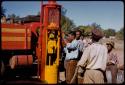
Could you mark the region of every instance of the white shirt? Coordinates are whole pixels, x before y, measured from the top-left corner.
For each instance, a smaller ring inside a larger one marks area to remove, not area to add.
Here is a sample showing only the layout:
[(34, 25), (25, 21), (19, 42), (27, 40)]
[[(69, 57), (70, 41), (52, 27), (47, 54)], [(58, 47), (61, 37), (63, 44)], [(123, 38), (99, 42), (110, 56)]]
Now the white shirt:
[[(78, 57), (78, 41), (77, 40), (73, 40), (71, 43), (67, 43), (65, 50), (64, 48), (66, 55), (65, 60), (68, 60), (73, 59)], [(73, 51), (69, 52), (68, 49), (69, 48), (76, 49)]]
[(100, 67), (101, 70), (105, 70), (106, 69), (107, 55), (107, 48), (103, 45), (100, 44), (96, 42), (97, 43), (93, 43), (85, 49), (83, 54), (77, 65), (77, 66), (81, 65), (79, 66), (84, 66), (86, 61), (88, 61), (87, 66), (86, 68), (91, 69), (99, 69)]
[(84, 39), (83, 40), (83, 41), (85, 48), (89, 46), (90, 44), (91, 46), (92, 40), (90, 38), (86, 38)]
[(83, 52), (84, 47), (84, 43), (83, 42), (80, 38), (78, 41), (78, 45), (79, 51), (82, 51)]

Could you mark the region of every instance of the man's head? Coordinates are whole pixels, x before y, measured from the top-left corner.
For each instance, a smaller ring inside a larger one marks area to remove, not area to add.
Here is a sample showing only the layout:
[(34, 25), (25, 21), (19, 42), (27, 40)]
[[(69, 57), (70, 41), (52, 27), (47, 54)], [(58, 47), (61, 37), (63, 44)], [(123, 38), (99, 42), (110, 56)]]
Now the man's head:
[(68, 39), (70, 42), (75, 39), (76, 36), (74, 31), (70, 31), (72, 32), (69, 32), (67, 40)]
[(108, 51), (109, 53), (114, 47), (115, 43), (112, 41), (106, 43)]
[(79, 40), (82, 34), (83, 33), (79, 30), (78, 29), (75, 33), (76, 35), (76, 39)]
[(103, 37), (103, 33), (100, 29), (96, 29), (96, 28), (92, 30), (92, 40), (97, 41), (98, 41)]

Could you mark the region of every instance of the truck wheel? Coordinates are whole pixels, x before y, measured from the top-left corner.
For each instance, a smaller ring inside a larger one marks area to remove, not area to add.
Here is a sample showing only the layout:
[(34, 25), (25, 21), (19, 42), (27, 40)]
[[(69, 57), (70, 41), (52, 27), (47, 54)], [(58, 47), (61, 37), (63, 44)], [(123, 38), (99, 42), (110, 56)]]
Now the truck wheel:
[(3, 76), (4, 75), (5, 67), (3, 61), (0, 61), (0, 76)]

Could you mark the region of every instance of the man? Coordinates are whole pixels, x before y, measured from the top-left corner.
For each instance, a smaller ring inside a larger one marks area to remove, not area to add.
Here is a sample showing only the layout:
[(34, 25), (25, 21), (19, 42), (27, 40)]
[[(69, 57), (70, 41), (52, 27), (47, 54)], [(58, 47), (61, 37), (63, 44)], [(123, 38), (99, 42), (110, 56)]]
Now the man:
[(111, 71), (112, 79), (112, 83), (116, 83), (117, 79), (117, 75), (118, 69), (117, 70), (118, 60), (117, 55), (114, 51), (114, 49), (113, 51), (114, 45), (115, 43), (112, 41), (106, 43), (108, 51), (108, 57), (107, 61), (108, 59), (107, 64), (107, 68), (106, 69)]
[(79, 40), (82, 34), (83, 33), (79, 30), (76, 30), (75, 34), (76, 32), (76, 40)]
[(103, 45), (99, 43), (99, 40), (103, 37), (103, 33), (98, 29), (93, 29), (92, 32), (92, 41), (93, 43), (85, 49), (83, 54), (77, 65), (78, 66), (82, 66), (82, 67), (86, 65), (84, 64), (87, 64), (85, 68), (86, 72), (85, 70), (84, 76), (83, 83), (104, 83), (104, 79), (103, 72), (104, 72), (106, 68), (107, 56), (107, 48)]
[[(76, 39), (78, 42), (78, 46), (79, 52), (78, 59), (80, 59), (82, 55), (84, 47), (84, 44), (81, 38), (82, 34), (83, 33), (79, 30), (76, 30)], [(83, 30), (83, 32), (84, 32), (84, 31)]]
[[(65, 41), (64, 41), (66, 45), (65, 50), (66, 55), (65, 59), (64, 66), (66, 70), (66, 83), (69, 84), (74, 74), (78, 59), (78, 42), (75, 38), (76, 36), (75, 37), (75, 32), (70, 32), (68, 35), (68, 39), (67, 37), (68, 41), (69, 42)], [(76, 83), (76, 81), (73, 82)]]

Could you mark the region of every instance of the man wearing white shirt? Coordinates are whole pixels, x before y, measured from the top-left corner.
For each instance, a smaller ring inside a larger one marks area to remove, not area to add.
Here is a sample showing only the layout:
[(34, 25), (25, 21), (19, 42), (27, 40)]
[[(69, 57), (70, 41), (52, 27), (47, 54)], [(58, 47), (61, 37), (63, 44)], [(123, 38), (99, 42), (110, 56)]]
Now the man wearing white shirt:
[[(69, 84), (74, 74), (78, 59), (78, 42), (75, 38), (75, 32), (71, 32), (68, 34), (68, 38), (69, 42), (66, 42), (65, 40), (66, 48), (64, 49), (66, 54), (64, 66), (66, 70), (66, 83)], [(76, 81), (73, 82), (76, 83)]]
[(83, 84), (84, 83), (104, 83), (104, 77), (103, 72), (104, 72), (106, 68), (107, 56), (107, 48), (103, 45), (99, 43), (99, 40), (103, 37), (103, 33), (98, 29), (93, 29), (92, 32), (92, 41), (93, 43), (85, 49), (83, 54), (81, 58), (78, 62), (77, 66), (84, 66), (87, 62), (86, 70), (84, 74)]
[[(78, 46), (79, 52), (78, 59), (80, 59), (82, 55), (84, 47), (84, 44), (81, 38), (80, 37), (82, 36), (82, 32), (80, 30), (76, 30), (76, 39), (78, 42)], [(77, 29), (78, 29), (78, 28), (77, 27)], [(83, 32), (84, 32), (84, 31), (83, 30)]]

